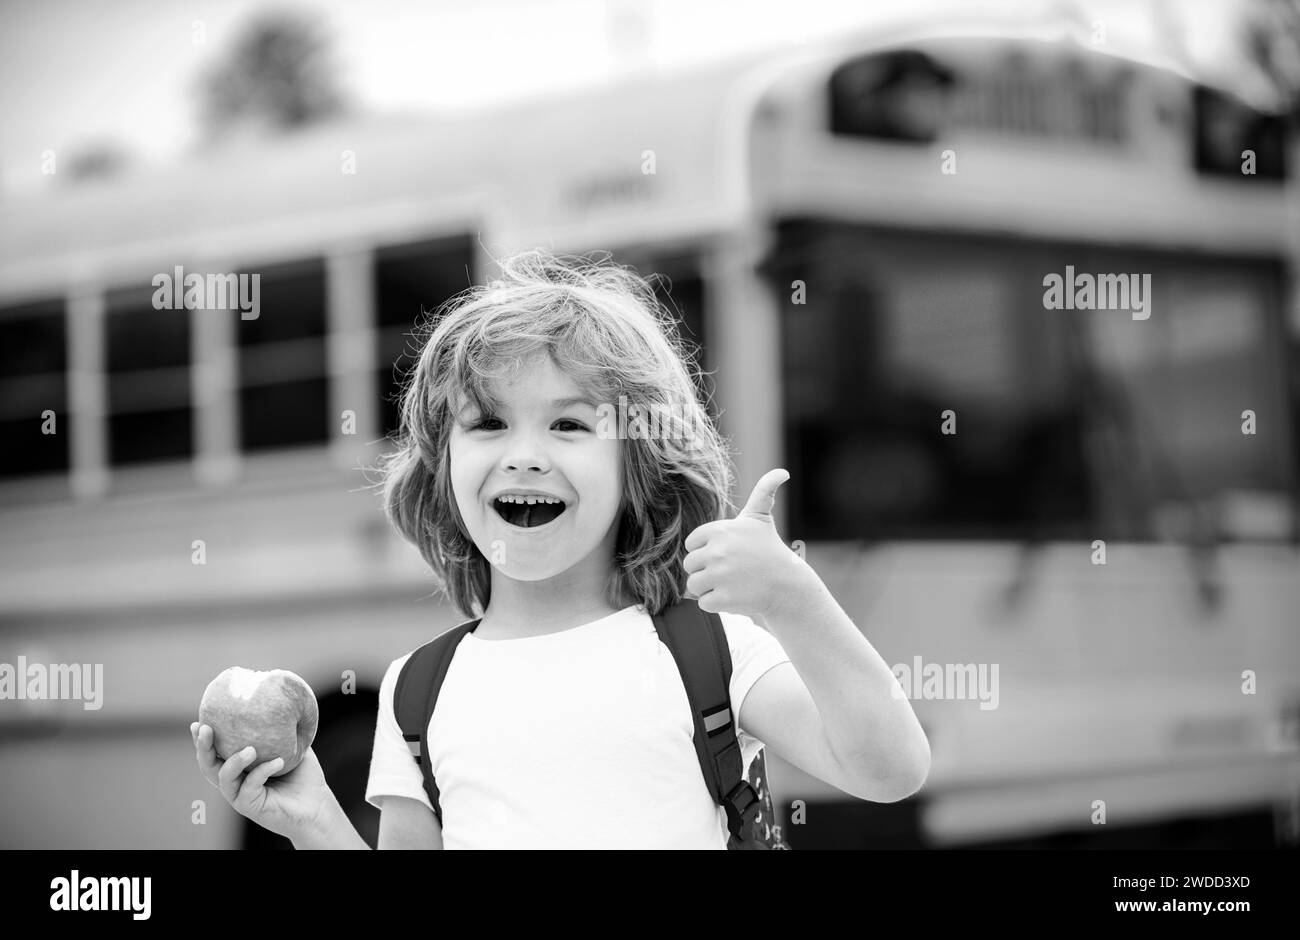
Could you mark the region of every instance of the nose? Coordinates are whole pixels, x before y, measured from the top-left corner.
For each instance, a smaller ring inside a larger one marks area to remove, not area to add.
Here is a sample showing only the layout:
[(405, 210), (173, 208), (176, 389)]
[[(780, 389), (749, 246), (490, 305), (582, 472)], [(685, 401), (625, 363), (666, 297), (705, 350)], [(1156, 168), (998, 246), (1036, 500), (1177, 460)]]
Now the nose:
[(550, 472), (551, 466), (549, 459), (531, 435), (519, 435), (511, 440), (501, 461), (500, 468), (507, 472), (530, 471), (540, 473)]

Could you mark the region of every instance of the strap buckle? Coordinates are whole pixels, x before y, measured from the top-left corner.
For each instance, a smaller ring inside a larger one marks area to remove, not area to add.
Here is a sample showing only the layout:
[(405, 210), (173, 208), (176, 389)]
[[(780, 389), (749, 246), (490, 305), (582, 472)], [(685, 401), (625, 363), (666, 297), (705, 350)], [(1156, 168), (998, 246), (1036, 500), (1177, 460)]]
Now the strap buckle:
[(751, 838), (750, 830), (761, 809), (761, 802), (752, 785), (746, 780), (742, 779), (727, 795), (724, 800), (724, 808), (727, 816), (729, 831), (740, 839)]

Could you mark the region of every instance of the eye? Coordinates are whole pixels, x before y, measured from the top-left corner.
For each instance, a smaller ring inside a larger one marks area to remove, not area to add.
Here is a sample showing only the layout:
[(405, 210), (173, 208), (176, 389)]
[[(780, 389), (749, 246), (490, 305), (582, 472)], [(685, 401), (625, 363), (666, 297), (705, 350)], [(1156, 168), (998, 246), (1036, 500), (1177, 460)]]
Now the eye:
[(553, 425), (558, 429), (565, 432), (585, 431), (589, 430), (583, 423), (570, 419), (561, 419)]
[(501, 420), (493, 416), (487, 416), (480, 419), (476, 422), (472, 421), (468, 424), (469, 430), (497, 430), (493, 425), (502, 425)]

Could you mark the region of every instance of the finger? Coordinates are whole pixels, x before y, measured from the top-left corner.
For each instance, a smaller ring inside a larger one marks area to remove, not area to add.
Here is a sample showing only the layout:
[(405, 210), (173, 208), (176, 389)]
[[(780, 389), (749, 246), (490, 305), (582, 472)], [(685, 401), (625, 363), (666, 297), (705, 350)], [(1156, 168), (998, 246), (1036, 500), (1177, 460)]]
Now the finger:
[(272, 760), (263, 762), (248, 772), (238, 790), (237, 799), (241, 801), (246, 805), (254, 804), (261, 799), (263, 789), (270, 776), (284, 766), (284, 758), (276, 758)]
[(200, 771), (206, 780), (213, 786), (219, 788), (219, 777), (220, 763), (216, 758), (211, 739), (212, 731), (207, 725), (199, 725), (195, 740), (197, 761)]
[(703, 554), (699, 550), (689, 552), (685, 557), (683, 561), (683, 568), (687, 574), (692, 574), (705, 568), (707, 563)]
[(683, 544), (685, 549), (690, 552), (702, 547), (707, 543), (713, 532), (725, 524), (725, 520), (716, 520), (699, 526), (691, 532)]
[(789, 479), (789, 472), (783, 469), (774, 469), (769, 471), (758, 481), (747, 502), (738, 517), (746, 517), (770, 520), (778, 488)]
[(716, 605), (714, 604), (712, 599), (716, 597), (717, 593), (715, 590), (710, 590), (703, 595), (697, 598), (697, 603), (701, 611), (716, 613), (720, 612)]
[(222, 765), (218, 776), (220, 792), (233, 805), (238, 796), (241, 774), (252, 764), (256, 757), (255, 749), (250, 746), (235, 754)]
[(686, 591), (696, 599), (700, 598), (709, 591), (713, 589), (713, 583), (706, 573), (702, 572), (697, 572), (688, 578), (686, 584)]

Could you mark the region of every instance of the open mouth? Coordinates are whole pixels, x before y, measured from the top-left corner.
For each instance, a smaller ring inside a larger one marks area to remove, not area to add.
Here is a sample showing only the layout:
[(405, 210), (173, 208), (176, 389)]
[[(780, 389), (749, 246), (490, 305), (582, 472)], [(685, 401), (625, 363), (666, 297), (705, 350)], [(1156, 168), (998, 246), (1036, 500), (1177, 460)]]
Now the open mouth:
[(508, 523), (519, 528), (534, 528), (546, 525), (554, 520), (565, 511), (566, 505), (562, 500), (551, 498), (512, 496), (507, 495), (494, 500), (493, 505), (496, 512)]

